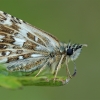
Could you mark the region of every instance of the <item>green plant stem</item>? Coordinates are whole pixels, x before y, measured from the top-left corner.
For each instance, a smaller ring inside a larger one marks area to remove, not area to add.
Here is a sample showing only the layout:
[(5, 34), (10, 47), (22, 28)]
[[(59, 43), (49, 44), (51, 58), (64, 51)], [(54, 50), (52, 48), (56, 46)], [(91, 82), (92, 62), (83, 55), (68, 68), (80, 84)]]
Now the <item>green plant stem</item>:
[(51, 77), (18, 77), (17, 80), (24, 86), (62, 86), (66, 84), (66, 78), (64, 77), (57, 77), (57, 78), (54, 82), (54, 78), (53, 77), (49, 78)]

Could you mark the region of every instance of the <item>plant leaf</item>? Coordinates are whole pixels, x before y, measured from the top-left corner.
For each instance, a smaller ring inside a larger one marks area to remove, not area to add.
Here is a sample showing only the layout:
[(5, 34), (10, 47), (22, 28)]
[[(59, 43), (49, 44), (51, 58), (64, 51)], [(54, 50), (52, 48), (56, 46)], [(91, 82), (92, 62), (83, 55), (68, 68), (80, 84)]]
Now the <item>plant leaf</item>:
[(16, 78), (16, 77), (11, 76), (7, 76), (0, 74), (0, 86), (7, 88), (14, 89), (21, 88), (21, 86), (22, 86), (20, 82), (19, 83), (17, 79)]

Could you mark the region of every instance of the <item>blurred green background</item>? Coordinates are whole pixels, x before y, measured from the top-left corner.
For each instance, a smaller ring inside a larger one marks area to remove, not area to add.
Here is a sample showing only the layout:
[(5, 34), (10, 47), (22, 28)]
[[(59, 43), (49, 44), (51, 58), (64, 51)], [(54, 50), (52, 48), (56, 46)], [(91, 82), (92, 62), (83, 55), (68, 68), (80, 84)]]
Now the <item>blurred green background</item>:
[[(49, 32), (55, 36), (61, 41), (66, 43), (70, 40), (73, 42), (80, 43), (84, 43), (89, 44), (87, 48), (84, 47), (82, 52), (80, 56), (76, 61), (77, 68), (78, 72), (75, 78), (72, 79), (67, 85), (60, 87), (43, 87), (33, 86), (23, 87), (23, 89), (17, 90), (12, 90), (1, 88), (0, 89), (0, 99), (3, 100), (99, 100), (100, 98), (100, 59), (99, 55), (100, 49), (100, 0), (0, 0), (0, 10), (4, 11), (11, 14), (12, 15), (22, 19), (32, 24), (33, 25), (38, 27), (48, 32)], [(66, 75), (65, 67), (64, 67), (60, 70), (59, 75)], [(71, 63), (70, 62), (69, 66), (72, 73), (73, 73), (73, 64)]]

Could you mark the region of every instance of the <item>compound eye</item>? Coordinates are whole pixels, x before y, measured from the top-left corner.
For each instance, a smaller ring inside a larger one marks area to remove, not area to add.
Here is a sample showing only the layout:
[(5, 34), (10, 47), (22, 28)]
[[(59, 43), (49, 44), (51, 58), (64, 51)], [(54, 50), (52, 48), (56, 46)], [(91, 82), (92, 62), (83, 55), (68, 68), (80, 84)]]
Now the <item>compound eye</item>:
[(70, 56), (73, 54), (73, 49), (72, 48), (70, 49), (71, 48), (67, 49), (67, 55)]

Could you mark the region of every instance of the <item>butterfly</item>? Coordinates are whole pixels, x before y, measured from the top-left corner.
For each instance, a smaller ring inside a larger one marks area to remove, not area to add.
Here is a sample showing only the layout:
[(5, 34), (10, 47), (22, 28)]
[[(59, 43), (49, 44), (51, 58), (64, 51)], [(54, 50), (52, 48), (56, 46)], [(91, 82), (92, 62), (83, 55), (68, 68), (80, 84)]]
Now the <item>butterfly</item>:
[(70, 42), (66, 44), (61, 42), (55, 37), (49, 33), (46, 32), (40, 29), (35, 27), (24, 21), (13, 16), (2, 11), (0, 11), (0, 63), (1, 63), (5, 64), (8, 71), (12, 71), (29, 72), (33, 72), (37, 70), (39, 70), (36, 76), (37, 76), (48, 66), (54, 76), (54, 80), (56, 78), (57, 74), (60, 69), (62, 64), (65, 62), (66, 64), (66, 70), (69, 78), (70, 78), (76, 74), (76, 67), (75, 65), (75, 70), (73, 75), (71, 75), (69, 70), (68, 67), (68, 62), (71, 61), (75, 61), (78, 57), (83, 47), (84, 46), (88, 46), (85, 44), (71, 44)]

